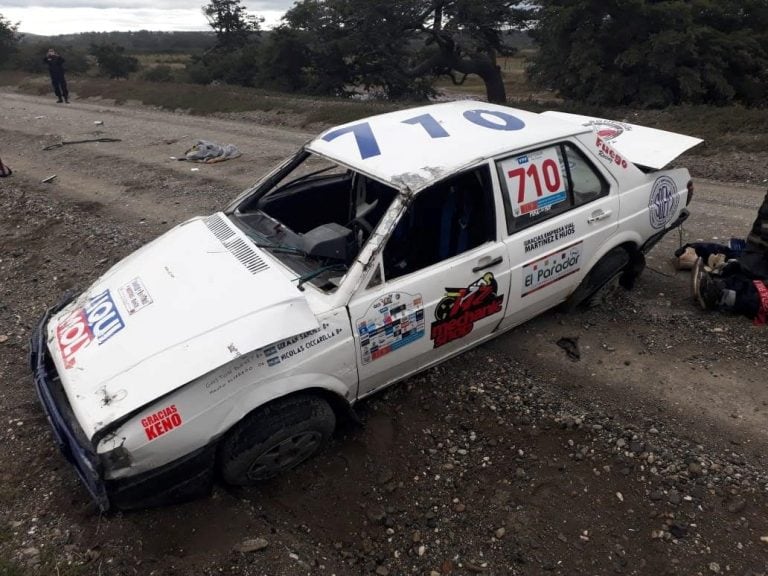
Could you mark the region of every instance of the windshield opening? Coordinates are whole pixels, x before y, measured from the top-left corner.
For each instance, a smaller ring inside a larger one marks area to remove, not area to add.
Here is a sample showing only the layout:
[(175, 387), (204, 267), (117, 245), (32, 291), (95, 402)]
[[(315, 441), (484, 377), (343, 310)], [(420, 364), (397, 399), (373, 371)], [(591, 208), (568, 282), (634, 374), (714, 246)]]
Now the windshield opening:
[(258, 192), (244, 201), (234, 213), (234, 221), (258, 246), (267, 250), (299, 275), (299, 285), (308, 282), (325, 291), (334, 290), (377, 226), (398, 192), (393, 188), (317, 155), (309, 153), (271, 183), (269, 188)]

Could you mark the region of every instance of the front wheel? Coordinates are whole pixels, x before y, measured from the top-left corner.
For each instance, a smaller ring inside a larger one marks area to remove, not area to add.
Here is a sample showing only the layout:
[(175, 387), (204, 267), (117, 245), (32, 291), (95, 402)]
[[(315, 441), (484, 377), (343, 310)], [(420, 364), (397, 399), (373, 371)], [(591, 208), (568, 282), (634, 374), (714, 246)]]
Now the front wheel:
[(328, 402), (315, 395), (301, 394), (275, 400), (255, 410), (240, 422), (224, 439), (219, 449), (218, 465), (221, 476), (228, 484), (240, 486), (254, 485), (295, 467), (316, 453), (330, 437), (335, 427), (335, 415)]

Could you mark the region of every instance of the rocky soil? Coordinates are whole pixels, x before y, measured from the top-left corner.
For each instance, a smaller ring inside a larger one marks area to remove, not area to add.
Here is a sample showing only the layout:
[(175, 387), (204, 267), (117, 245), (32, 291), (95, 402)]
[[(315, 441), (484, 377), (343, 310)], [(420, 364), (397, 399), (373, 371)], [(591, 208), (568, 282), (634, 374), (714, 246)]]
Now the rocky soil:
[[(27, 338), (38, 316), (67, 290), (81, 290), (113, 263), (187, 216), (217, 210), (265, 169), (308, 137), (307, 133), (224, 119), (201, 118), (77, 101), (64, 110), (42, 99), (6, 94), (0, 100), (0, 156), (17, 172), (0, 185), (0, 575), (39, 574), (73, 575), (306, 574), (335, 575), (588, 574), (768, 574), (768, 388), (768, 332), (741, 318), (702, 313), (690, 300), (687, 273), (674, 272), (668, 260), (679, 239), (669, 236), (655, 251), (635, 291), (617, 294), (605, 306), (569, 316), (552, 311), (475, 350), (395, 386), (358, 406), (363, 426), (345, 425), (322, 454), (287, 476), (258, 488), (231, 490), (218, 484), (210, 498), (172, 507), (99, 515), (74, 473), (54, 447), (48, 424), (36, 400), (27, 363)], [(684, 240), (721, 240), (746, 233), (764, 191), (744, 183), (700, 182)], [(196, 170), (170, 159), (196, 137), (237, 144), (245, 153), (239, 160)], [(122, 139), (122, 143), (74, 145), (43, 153), (42, 147), (58, 140), (93, 135), (94, 131)], [(723, 160), (729, 171), (706, 176), (731, 181), (739, 171)], [(564, 338), (579, 350), (574, 360), (557, 343)], [(58, 177), (49, 185), (39, 182), (54, 173)]]

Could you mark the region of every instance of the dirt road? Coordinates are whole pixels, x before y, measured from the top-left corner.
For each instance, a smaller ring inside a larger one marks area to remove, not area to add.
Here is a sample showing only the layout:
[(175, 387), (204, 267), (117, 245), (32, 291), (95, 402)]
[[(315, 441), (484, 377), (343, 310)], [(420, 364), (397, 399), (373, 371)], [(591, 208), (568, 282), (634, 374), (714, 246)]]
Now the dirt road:
[[(675, 273), (668, 260), (679, 239), (670, 236), (650, 254), (647, 270), (633, 292), (618, 295), (606, 307), (575, 315), (549, 313), (476, 350), (403, 383), (359, 407), (365, 426), (341, 429), (327, 451), (289, 476), (260, 488), (232, 491), (219, 486), (211, 498), (171, 508), (98, 516), (71, 469), (57, 453), (34, 393), (26, 362), (27, 337), (35, 319), (67, 289), (81, 289), (120, 258), (182, 219), (219, 209), (311, 134), (231, 119), (204, 118), (90, 101), (57, 106), (47, 99), (4, 93), (0, 99), (0, 155), (16, 172), (0, 184), (0, 574), (381, 574), (756, 574), (768, 572), (768, 479), (768, 389), (768, 334), (743, 319), (700, 312), (689, 299), (688, 273)], [(752, 187), (700, 181), (684, 241), (721, 240), (746, 233), (765, 190)], [(196, 138), (236, 144), (245, 154), (238, 160), (210, 166), (175, 161)], [(578, 338), (582, 359), (573, 363), (555, 343), (562, 337)], [(41, 148), (61, 141), (117, 137), (121, 142), (74, 144), (44, 152)], [(244, 541), (264, 537), (269, 545), (259, 552), (239, 552)], [(39, 181), (56, 174), (50, 185)]]

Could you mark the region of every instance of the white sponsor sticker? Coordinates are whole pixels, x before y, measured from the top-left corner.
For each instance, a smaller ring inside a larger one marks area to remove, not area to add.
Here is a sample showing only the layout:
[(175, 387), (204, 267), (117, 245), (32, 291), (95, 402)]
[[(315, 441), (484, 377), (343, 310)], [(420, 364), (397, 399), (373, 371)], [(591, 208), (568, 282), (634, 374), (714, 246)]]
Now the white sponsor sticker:
[(582, 254), (582, 241), (554, 252), (526, 265), (523, 269), (523, 277), (522, 296), (525, 296), (552, 284), (580, 270)]
[(127, 284), (119, 288), (119, 293), (128, 313), (131, 315), (135, 313), (139, 310), (153, 303), (151, 296), (147, 290), (141, 278), (137, 277)]

